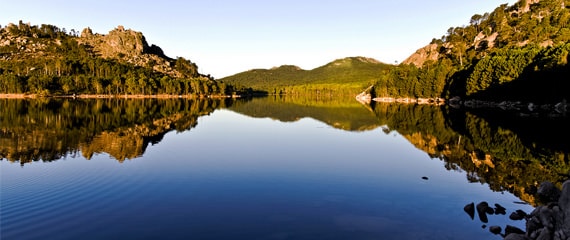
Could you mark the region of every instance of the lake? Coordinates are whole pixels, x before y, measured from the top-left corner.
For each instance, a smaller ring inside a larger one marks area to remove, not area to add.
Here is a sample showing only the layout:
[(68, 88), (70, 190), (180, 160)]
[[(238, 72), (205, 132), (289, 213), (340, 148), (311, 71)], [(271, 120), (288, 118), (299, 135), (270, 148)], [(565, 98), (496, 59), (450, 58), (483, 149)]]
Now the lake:
[[(456, 109), (424, 105), (386, 104), (363, 105), (352, 99), (270, 97), (245, 100), (142, 99), (138, 100), (110, 99), (0, 99), (0, 160), (1, 239), (354, 239), (502, 239), (490, 233), (489, 227), (512, 225), (524, 229), (524, 222), (509, 220), (509, 214), (519, 209), (530, 213), (537, 202), (533, 196), (539, 183), (547, 180), (559, 184), (568, 177), (570, 167), (568, 142), (558, 141), (569, 133), (566, 116), (548, 113), (532, 115), (501, 111)], [(507, 214), (489, 214), (487, 222), (464, 211), (466, 204), (483, 202), (504, 206)]]

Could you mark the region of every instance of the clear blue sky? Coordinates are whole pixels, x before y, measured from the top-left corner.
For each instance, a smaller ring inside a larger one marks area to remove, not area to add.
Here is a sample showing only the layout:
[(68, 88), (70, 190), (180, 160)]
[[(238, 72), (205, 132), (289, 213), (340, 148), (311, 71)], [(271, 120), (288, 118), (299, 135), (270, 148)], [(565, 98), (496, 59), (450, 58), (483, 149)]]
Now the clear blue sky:
[(311, 69), (325, 64), (335, 59), (352, 56), (362, 56), (374, 58), (387, 63), (401, 62), (416, 50), (428, 44), (432, 38), (438, 38), (445, 34), (449, 27), (467, 25), (472, 14), (490, 12), (501, 4), (507, 3), (511, 6), (517, 0), (487, 0), (483, 1), (469, 0), (403, 0), (395, 1), (373, 0), (327, 1), (293, 0), (282, 1), (255, 0), (151, 1), (98, 0), (70, 1), (20, 0), (16, 1), (0, 0), (0, 24), (16, 23), (20, 20), (36, 25), (45, 23), (79, 31), (90, 26), (94, 32), (105, 34), (119, 25), (129, 29), (143, 32), (148, 42), (160, 46), (169, 57), (181, 56), (196, 62), (201, 72), (219, 78), (255, 68), (269, 68), (286, 64), (296, 65), (306, 69)]

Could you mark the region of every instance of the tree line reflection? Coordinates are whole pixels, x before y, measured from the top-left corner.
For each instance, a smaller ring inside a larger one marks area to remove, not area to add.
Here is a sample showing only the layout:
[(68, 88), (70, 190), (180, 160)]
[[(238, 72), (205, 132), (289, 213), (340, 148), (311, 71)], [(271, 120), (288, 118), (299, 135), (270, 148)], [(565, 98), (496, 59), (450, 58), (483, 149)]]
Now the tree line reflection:
[(197, 126), (198, 117), (209, 114), (220, 107), (253, 117), (265, 117), (288, 122), (308, 117), (324, 122), (332, 127), (349, 131), (367, 131), (380, 128), (387, 134), (397, 132), (431, 157), (444, 161), (446, 169), (453, 171), (464, 171), (469, 182), (486, 183), (494, 191), (509, 191), (528, 203), (535, 204), (534, 193), (540, 182), (549, 181), (559, 184), (569, 177), (570, 165), (570, 148), (567, 141), (561, 141), (570, 131), (565, 118), (525, 117), (504, 111), (448, 109), (444, 106), (376, 103), (370, 106), (364, 106), (353, 100), (316, 97), (295, 98), (276, 96), (249, 100), (215, 99), (145, 99), (135, 100), (113, 99), (36, 99), (0, 100), (0, 158), (23, 165), (35, 161), (52, 161), (80, 154), (89, 160), (94, 154), (106, 153), (120, 162), (142, 156), (149, 144), (156, 144), (170, 131), (187, 131)]
[(447, 170), (465, 172), (468, 181), (487, 184), (493, 191), (512, 193), (528, 203), (535, 204), (534, 194), (539, 184), (544, 181), (551, 181), (559, 185), (570, 176), (570, 146), (563, 139), (570, 134), (570, 130), (565, 117), (550, 118), (545, 116), (528, 116), (524, 114), (499, 110), (470, 110), (454, 109), (443, 106), (404, 104), (374, 103), (370, 106), (364, 106), (357, 103), (351, 104), (347, 99), (340, 104), (333, 99), (304, 99), (281, 97), (271, 97), (267, 99), (258, 99), (242, 104), (235, 104), (230, 109), (234, 111), (254, 117), (268, 117), (282, 121), (294, 121), (307, 117), (318, 120), (336, 128), (351, 131), (364, 131), (381, 128), (387, 135), (395, 131), (431, 157), (444, 161)]
[(232, 99), (142, 99), (138, 100), (112, 99), (51, 99), (0, 99), (0, 159), (4, 159), (22, 164), (38, 161), (50, 162), (68, 156), (73, 156), (80, 154), (89, 160), (95, 153), (107, 153), (119, 161), (135, 158), (142, 155), (148, 145), (158, 143), (168, 131), (186, 131), (196, 126), (198, 117), (209, 114), (217, 108), (230, 106)]

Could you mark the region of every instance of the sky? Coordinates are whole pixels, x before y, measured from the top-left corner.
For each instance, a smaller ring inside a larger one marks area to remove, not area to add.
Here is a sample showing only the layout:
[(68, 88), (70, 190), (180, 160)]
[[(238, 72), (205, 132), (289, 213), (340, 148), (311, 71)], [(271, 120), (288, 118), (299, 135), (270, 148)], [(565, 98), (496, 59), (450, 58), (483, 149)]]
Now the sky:
[(428, 44), (434, 38), (441, 38), (450, 27), (468, 25), (471, 16), (492, 11), (501, 4), (514, 4), (517, 0), (401, 0), (397, 1), (373, 0), (333, 0), (323, 1), (301, 0), (201, 0), (164, 0), (160, 1), (100, 0), (67, 1), (61, 0), (0, 0), (0, 25), (22, 21), (33, 25), (50, 24), (66, 29), (80, 31), (88, 26), (96, 33), (106, 34), (119, 25), (143, 33), (148, 43), (160, 46), (168, 57), (183, 57), (196, 63), (201, 73), (220, 78), (252, 69), (276, 67), (282, 65), (295, 65), (308, 70), (321, 66), (336, 59), (355, 56), (371, 57), (386, 63), (402, 62), (418, 49)]

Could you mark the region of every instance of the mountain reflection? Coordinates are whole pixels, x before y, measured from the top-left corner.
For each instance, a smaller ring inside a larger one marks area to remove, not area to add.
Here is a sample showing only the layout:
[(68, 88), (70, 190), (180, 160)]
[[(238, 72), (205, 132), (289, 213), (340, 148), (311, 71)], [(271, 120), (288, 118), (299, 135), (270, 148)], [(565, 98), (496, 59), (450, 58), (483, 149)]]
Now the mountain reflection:
[(82, 154), (85, 158), (90, 159), (95, 153), (106, 153), (121, 162), (125, 160), (142, 156), (149, 143), (157, 144), (168, 131), (186, 131), (196, 126), (198, 117), (209, 114), (217, 108), (231, 106), (231, 99), (222, 100), (208, 99), (191, 100), (183, 99), (146, 99), (134, 100), (116, 99), (2, 99), (0, 111), (0, 159), (4, 158), (12, 162), (19, 162), (23, 165), (30, 162), (37, 161), (49, 162), (70, 155)]
[[(509, 113), (504, 111), (492, 112), (488, 109), (484, 114), (425, 105), (385, 104), (378, 104), (373, 107), (378, 119), (390, 129), (402, 135), (418, 148), (429, 154), (433, 158), (438, 158), (445, 162), (445, 166), (448, 170), (465, 171), (468, 181), (488, 184), (491, 190), (499, 192), (508, 191), (530, 204), (536, 204), (534, 194), (539, 184), (544, 181), (550, 181), (559, 185), (569, 177), (570, 163), (570, 150), (564, 141), (558, 141), (569, 134), (568, 127), (564, 123), (565, 119), (535, 118), (530, 119), (521, 117), (515, 113)], [(543, 128), (544, 132), (536, 131)]]
[(320, 96), (304, 96), (300, 97), (294, 96), (271, 96), (264, 98), (257, 98), (247, 102), (237, 103), (232, 106), (229, 110), (256, 118), (269, 118), (285, 122), (290, 122), (297, 121), (303, 118), (311, 118), (322, 122), (334, 128), (350, 131), (364, 131), (376, 129), (382, 125), (371, 110), (353, 99), (353, 97), (343, 98)]
[(428, 105), (396, 104), (377, 103), (367, 107), (351, 99), (340, 99), (317, 97), (272, 97), (249, 100), (213, 99), (190, 100), (186, 99), (145, 99), (135, 100), (113, 99), (89, 99), (85, 100), (63, 99), (0, 99), (0, 158), (23, 164), (35, 161), (52, 161), (71, 155), (81, 154), (89, 160), (96, 153), (106, 153), (121, 162), (127, 159), (132, 159), (143, 155), (148, 145), (159, 143), (167, 132), (174, 131), (186, 131), (196, 127), (198, 117), (209, 114), (218, 108), (224, 108), (256, 118), (270, 118), (285, 122), (296, 121), (303, 118), (312, 118), (335, 128), (350, 131), (368, 131), (380, 128), (387, 134), (397, 132), (431, 157), (444, 161), (446, 170), (465, 172), (468, 181), (487, 184), (492, 191), (508, 191), (530, 204), (535, 204), (534, 194), (539, 183), (549, 181), (559, 185), (567, 178), (570, 170), (570, 148), (564, 139), (570, 132), (565, 118), (524, 117), (504, 111), (492, 112), (488, 110), (466, 111)]
[(471, 112), (430, 105), (376, 103), (369, 107), (364, 106), (353, 100), (318, 98), (270, 97), (265, 99), (255, 99), (249, 102), (233, 105), (230, 110), (253, 117), (266, 117), (286, 122), (308, 117), (325, 123), (335, 128), (351, 131), (365, 131), (380, 128), (387, 134), (395, 131), (404, 137), (417, 148), (425, 152), (431, 157), (444, 161), (447, 170), (466, 172), (467, 181), (487, 184), (491, 190), (499, 192), (508, 191), (530, 204), (535, 204), (534, 194), (540, 182), (549, 181), (560, 184), (569, 177), (570, 165), (570, 150), (567, 141), (559, 141), (570, 133), (565, 119), (540, 117), (526, 118), (520, 114), (503, 111), (492, 112), (488, 110), (481, 112)]

